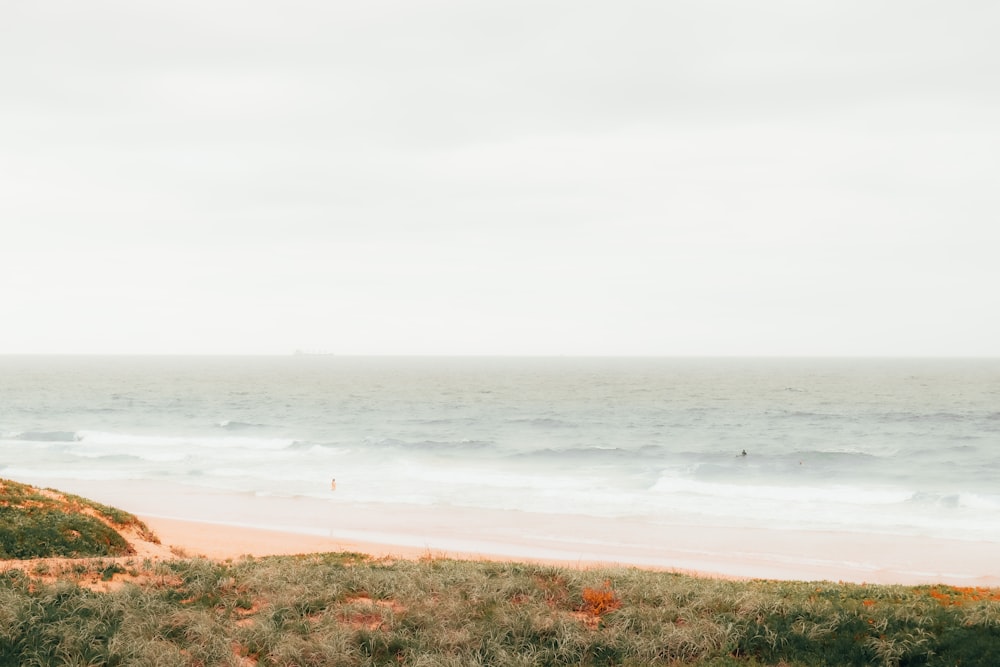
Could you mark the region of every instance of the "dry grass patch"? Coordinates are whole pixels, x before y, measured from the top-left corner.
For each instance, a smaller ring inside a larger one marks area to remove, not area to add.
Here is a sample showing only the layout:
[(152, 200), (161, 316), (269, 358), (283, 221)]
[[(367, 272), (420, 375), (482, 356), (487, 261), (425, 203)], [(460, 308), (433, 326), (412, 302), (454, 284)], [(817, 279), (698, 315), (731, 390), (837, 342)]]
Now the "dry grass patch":
[(382, 628), (388, 625), (393, 616), (403, 613), (406, 608), (396, 600), (390, 599), (381, 599), (377, 600), (367, 596), (356, 596), (344, 600), (345, 608), (341, 608), (337, 615), (338, 620), (354, 629), (365, 629), (371, 631)]

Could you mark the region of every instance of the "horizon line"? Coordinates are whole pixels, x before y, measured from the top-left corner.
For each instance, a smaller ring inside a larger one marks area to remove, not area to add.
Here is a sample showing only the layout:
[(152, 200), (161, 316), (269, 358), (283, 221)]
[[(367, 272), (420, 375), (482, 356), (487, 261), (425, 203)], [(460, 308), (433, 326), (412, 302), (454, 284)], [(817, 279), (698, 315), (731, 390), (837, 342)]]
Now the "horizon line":
[(516, 358), (637, 359), (1000, 359), (1000, 354), (880, 354), (870, 353), (852, 354), (830, 353), (793, 353), (789, 354), (773, 353), (760, 354), (714, 353), (681, 354), (643, 353), (606, 353), (598, 354), (576, 353), (348, 353), (308, 352), (296, 350), (287, 353), (264, 352), (243, 352), (233, 353), (211, 352), (0, 352), (0, 357), (219, 357), (245, 358), (252, 357), (286, 358), (291, 357), (360, 358)]

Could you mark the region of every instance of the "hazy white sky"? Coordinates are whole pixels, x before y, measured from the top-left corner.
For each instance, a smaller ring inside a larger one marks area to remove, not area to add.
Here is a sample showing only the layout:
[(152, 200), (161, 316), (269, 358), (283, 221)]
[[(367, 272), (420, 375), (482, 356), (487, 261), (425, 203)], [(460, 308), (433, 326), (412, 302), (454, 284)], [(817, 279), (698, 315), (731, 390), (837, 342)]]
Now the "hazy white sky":
[(0, 353), (287, 353), (297, 348), (345, 353), (999, 355), (1000, 349), (1000, 3), (981, 1), (785, 1), (515, 2), (103, 0), (8, 0), (0, 4)]

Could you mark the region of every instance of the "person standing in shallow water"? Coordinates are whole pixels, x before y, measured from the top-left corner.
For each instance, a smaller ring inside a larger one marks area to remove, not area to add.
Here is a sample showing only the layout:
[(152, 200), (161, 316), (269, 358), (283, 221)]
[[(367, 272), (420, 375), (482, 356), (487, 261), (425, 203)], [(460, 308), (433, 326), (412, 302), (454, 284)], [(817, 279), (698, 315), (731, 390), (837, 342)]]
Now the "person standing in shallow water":
[(740, 455), (742, 457), (746, 457), (747, 455), (747, 451), (744, 449), (743, 449)]

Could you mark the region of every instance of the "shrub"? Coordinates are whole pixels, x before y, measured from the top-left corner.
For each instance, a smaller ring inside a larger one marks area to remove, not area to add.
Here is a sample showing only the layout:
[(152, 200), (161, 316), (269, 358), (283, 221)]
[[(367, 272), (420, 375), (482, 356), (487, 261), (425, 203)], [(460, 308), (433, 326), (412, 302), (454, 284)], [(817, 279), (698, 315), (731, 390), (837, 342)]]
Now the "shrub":
[(596, 617), (601, 616), (606, 613), (617, 609), (621, 607), (622, 603), (616, 594), (610, 587), (610, 581), (606, 580), (601, 589), (585, 588), (582, 593), (583, 601), (583, 605), (582, 610)]

